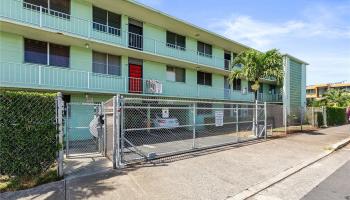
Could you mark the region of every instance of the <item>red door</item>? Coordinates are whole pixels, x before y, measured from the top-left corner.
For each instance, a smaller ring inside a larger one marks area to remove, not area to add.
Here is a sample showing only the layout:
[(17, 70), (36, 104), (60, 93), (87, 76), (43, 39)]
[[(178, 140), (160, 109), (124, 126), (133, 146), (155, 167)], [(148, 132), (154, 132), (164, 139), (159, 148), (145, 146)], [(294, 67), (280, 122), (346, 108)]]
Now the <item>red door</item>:
[(129, 93), (142, 93), (143, 89), (142, 84), (142, 67), (141, 65), (129, 64)]

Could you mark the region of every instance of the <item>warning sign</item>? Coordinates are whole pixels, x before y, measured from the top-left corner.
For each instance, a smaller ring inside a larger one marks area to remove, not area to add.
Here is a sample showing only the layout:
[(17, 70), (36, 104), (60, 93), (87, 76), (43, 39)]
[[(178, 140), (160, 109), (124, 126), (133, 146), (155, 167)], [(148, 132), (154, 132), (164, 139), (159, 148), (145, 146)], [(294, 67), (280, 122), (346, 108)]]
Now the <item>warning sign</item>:
[(216, 127), (223, 126), (224, 121), (223, 120), (224, 115), (223, 111), (215, 111), (215, 125)]
[(167, 108), (163, 108), (162, 111), (162, 118), (169, 118), (169, 109)]

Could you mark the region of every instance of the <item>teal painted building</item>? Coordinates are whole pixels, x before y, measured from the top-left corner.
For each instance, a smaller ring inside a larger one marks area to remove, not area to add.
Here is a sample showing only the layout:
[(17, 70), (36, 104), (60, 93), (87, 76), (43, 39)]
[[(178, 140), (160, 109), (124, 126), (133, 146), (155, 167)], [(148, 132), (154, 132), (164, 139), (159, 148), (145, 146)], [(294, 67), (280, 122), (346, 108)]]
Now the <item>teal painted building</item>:
[[(239, 102), (254, 102), (254, 94), (250, 91), (247, 80), (236, 80), (234, 84), (229, 84), (226, 79), (229, 73), (231, 63), (235, 56), (250, 47), (246, 46), (180, 20), (130, 0), (42, 0), (1, 0), (0, 5), (0, 87), (5, 88), (63, 92), (69, 102), (100, 102), (108, 99), (117, 93), (125, 94), (133, 93), (142, 95), (176, 97), (195, 99), (206, 99), (227, 100)], [(286, 79), (282, 89), (273, 80), (262, 80), (262, 88), (259, 95), (259, 101), (282, 102), (289, 108), (293, 106), (301, 107), (305, 106), (306, 63), (289, 55), (285, 55), (285, 69)]]

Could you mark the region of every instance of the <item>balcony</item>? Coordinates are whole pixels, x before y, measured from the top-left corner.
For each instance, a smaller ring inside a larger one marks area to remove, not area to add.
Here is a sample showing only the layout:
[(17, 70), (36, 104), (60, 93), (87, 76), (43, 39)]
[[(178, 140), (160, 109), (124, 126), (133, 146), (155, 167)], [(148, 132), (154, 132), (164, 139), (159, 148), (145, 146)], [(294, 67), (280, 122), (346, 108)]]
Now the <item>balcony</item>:
[(258, 101), (265, 102), (281, 102), (283, 101), (282, 96), (283, 95), (277, 94), (270, 94), (262, 93), (258, 93)]
[(31, 4), (25, 3), (20, 0), (0, 0), (0, 18), (14, 21), (39, 28), (43, 28), (76, 36), (116, 45), (127, 48), (130, 48), (157, 55), (168, 57), (185, 61), (205, 66), (215, 67), (216, 68), (225, 69), (225, 62), (224, 58), (212, 56), (202, 55), (195, 50), (180, 48), (175, 48), (165, 42), (135, 34), (126, 32), (125, 30), (118, 29), (101, 24), (95, 23), (88, 19), (84, 19), (59, 12)]
[(134, 93), (152, 95), (179, 97), (213, 99), (239, 101), (254, 101), (254, 93), (241, 94), (241, 91), (234, 91), (230, 89), (217, 88), (208, 86), (196, 85), (190, 85), (185, 83), (181, 83), (168, 81), (158, 81), (161, 86), (161, 92), (152, 92), (149, 85), (150, 81), (154, 81), (156, 80), (134, 79), (113, 75), (100, 74), (91, 72), (74, 70), (74, 69), (33, 64), (0, 62), (0, 87), (28, 88), (61, 91), (71, 91), (115, 94), (116, 93)]

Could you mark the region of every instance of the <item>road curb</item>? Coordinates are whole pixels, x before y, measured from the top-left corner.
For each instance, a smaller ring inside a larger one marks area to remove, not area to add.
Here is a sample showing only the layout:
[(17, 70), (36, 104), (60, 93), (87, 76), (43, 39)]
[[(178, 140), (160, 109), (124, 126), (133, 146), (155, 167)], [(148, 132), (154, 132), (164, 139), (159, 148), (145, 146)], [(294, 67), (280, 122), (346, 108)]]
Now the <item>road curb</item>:
[(227, 200), (244, 200), (249, 198), (264, 190), (281, 181), (292, 175), (313, 164), (326, 157), (350, 143), (350, 137), (347, 138), (341, 141), (330, 146), (326, 152), (322, 153), (316, 157), (286, 170), (279, 174), (269, 179), (251, 187), (233, 196), (227, 198)]

